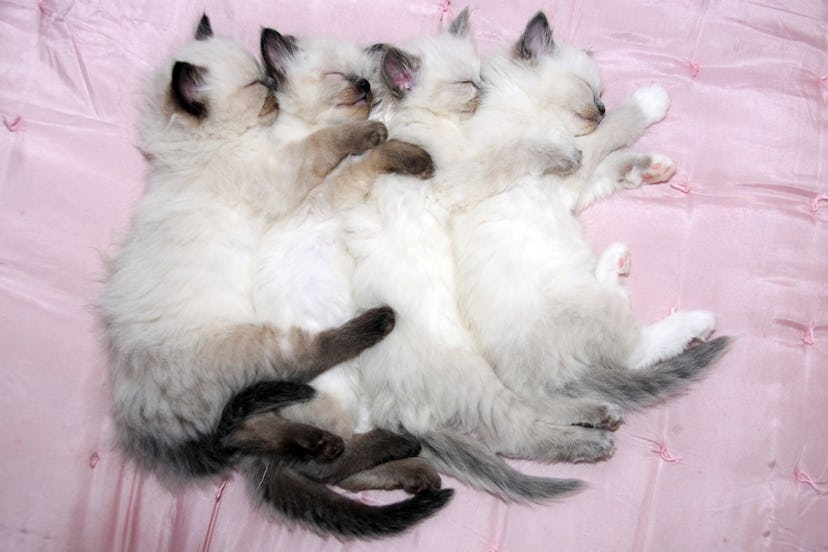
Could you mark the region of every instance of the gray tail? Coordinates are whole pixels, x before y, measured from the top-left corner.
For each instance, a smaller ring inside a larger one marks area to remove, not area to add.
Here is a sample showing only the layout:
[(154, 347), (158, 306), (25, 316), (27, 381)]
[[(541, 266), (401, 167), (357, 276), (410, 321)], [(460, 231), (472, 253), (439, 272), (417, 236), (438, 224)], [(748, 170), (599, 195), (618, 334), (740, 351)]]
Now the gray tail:
[(156, 435), (143, 428), (124, 428), (121, 446), (137, 461), (152, 470), (160, 470), (162, 476), (171, 476), (175, 479), (187, 479), (223, 473), (234, 465), (238, 458), (238, 451), (225, 444), (225, 439), (235, 427), (252, 415), (309, 400), (314, 396), (315, 389), (306, 384), (277, 380), (266, 380), (254, 383), (240, 390), (228, 400), (216, 425), (210, 431), (173, 446), (161, 442)]
[(603, 367), (595, 367), (585, 374), (582, 378), (563, 389), (564, 394), (575, 397), (588, 397), (611, 402), (628, 409), (638, 409), (652, 406), (685, 390), (688, 385), (703, 378), (712, 364), (726, 352), (731, 341), (730, 337), (720, 337), (710, 341), (691, 346), (677, 356), (640, 370), (614, 369)]
[(426, 459), (439, 471), (456, 478), (473, 487), (485, 491), (498, 497), (505, 501), (525, 503), (530, 502), (539, 502), (575, 493), (583, 488), (583, 482), (573, 479), (558, 479), (537, 477), (524, 474), (514, 469), (501, 458), (475, 440), (456, 433), (440, 432), (429, 432), (421, 437), (422, 448), (421, 456)]
[(447, 489), (422, 492), (400, 502), (378, 506), (367, 505), (338, 493), (324, 484), (307, 478), (275, 462), (260, 458), (249, 458), (244, 461), (242, 468), (245, 472), (255, 498), (271, 510), (321, 534), (331, 534), (340, 539), (358, 538), (363, 539), (377, 538), (401, 533), (440, 510), (453, 497), (453, 489)]

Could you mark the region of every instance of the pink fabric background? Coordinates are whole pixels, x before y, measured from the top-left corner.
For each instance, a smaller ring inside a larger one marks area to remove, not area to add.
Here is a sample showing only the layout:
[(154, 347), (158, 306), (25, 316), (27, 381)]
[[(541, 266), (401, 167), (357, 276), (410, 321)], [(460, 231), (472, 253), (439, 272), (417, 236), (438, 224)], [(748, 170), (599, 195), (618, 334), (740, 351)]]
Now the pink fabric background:
[(719, 333), (737, 336), (733, 349), (708, 379), (677, 401), (629, 418), (618, 432), (616, 457), (594, 466), (516, 464), (531, 473), (584, 478), (590, 489), (562, 502), (536, 507), (510, 506), (448, 480), (458, 493), (448, 509), (404, 536), (379, 543), (341, 543), (275, 524), (249, 507), (240, 480), (229, 480), (218, 502), (216, 482), (174, 496), (126, 462), (110, 448), (106, 366), (90, 305), (99, 287), (100, 253), (119, 235), (143, 188), (144, 161), (134, 146), (133, 128), (141, 81), (159, 60), (189, 36), (205, 8), (217, 33), (233, 36), (255, 49), (261, 24), (291, 33), (355, 37), (366, 43), (435, 31), (465, 5), (444, 0), (206, 1), (0, 0), (0, 307), (0, 444), (0, 550), (326, 550), (373, 551), (694, 550), (828, 550), (828, 183), (823, 165), (828, 156), (828, 5), (822, 1), (651, 0), (475, 1), (472, 22), (481, 52), (514, 39), (537, 8), (546, 9), (558, 36), (594, 49), (604, 71), (607, 105), (612, 106), (639, 86), (660, 82), (672, 93), (672, 112), (638, 146), (672, 155), (680, 168), (672, 185), (642, 189), (609, 199), (585, 213), (587, 231), (597, 248), (619, 239), (631, 244), (634, 260), (631, 281), (635, 310), (647, 320), (662, 317), (673, 308), (709, 308), (719, 313)]

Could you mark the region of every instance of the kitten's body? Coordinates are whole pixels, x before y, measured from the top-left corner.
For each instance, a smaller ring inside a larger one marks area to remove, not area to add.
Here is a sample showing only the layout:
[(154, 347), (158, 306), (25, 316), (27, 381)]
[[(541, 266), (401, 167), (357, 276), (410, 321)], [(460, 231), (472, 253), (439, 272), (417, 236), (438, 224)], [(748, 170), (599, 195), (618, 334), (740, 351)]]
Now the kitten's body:
[[(554, 192), (566, 196), (565, 206), (554, 204), (543, 215), (556, 217), (555, 231), (562, 232), (560, 250), (549, 252), (542, 244), (545, 228), (520, 228), (521, 213), (532, 200), (548, 205), (548, 188), (526, 186), (523, 179), (573, 171), (582, 160), (558, 138), (550, 139), (549, 120), (523, 120), (513, 128), (503, 122), (512, 117), (508, 109), (498, 112), (499, 119), (465, 118), (461, 93), (456, 94), (454, 103), (440, 103), (444, 96), (427, 92), (434, 90), (433, 74), (426, 73), (434, 64), (448, 66), (455, 83), (474, 82), (476, 69), (467, 45), (445, 36), (410, 47), (417, 54), (405, 56), (402, 63), (392, 51), (391, 66), (383, 65), (382, 79), (388, 87), (379, 112), (391, 135), (432, 148), (439, 170), (430, 187), (419, 187), (395, 176), (378, 179), (363, 202), (354, 204), (346, 214), (347, 243), (356, 260), (355, 296), (362, 305), (385, 300), (401, 314), (393, 335), (359, 357), (375, 423), (385, 427), (402, 426), (424, 439), (426, 456), (446, 472), (507, 499), (536, 500), (578, 488), (576, 482), (522, 478), (491, 453), (546, 460), (596, 460), (612, 452), (612, 436), (601, 429), (614, 429), (620, 421), (621, 409), (610, 401), (623, 403), (649, 384), (653, 392), (650, 403), (694, 376), (678, 376), (659, 389), (645, 373), (642, 381), (626, 380), (608, 393), (572, 387), (551, 403), (544, 393), (526, 392), (535, 368), (524, 361), (524, 334), (539, 331), (538, 320), (558, 305), (543, 303), (545, 287), (519, 268), (527, 264), (522, 238), (532, 238), (531, 257), (561, 258), (575, 273), (562, 275), (563, 281), (581, 279), (581, 267), (588, 267), (592, 277), (596, 266), (570, 210), (582, 196), (577, 177)], [(488, 360), (503, 360), (493, 354), (484, 359), (465, 325), (469, 293), (462, 296), (466, 313), (457, 310), (455, 253), (465, 256), (462, 227), (469, 220), (467, 231), (483, 240), (468, 256), (483, 260), (465, 274), (469, 259), (458, 259), (464, 285), (477, 278), (489, 282), (488, 270), (516, 271), (515, 279), (529, 278), (516, 312), (497, 286), (489, 286), (481, 303), (491, 307), (481, 325), (490, 322), (503, 332), (494, 345), (506, 342), (511, 364), (527, 371), (516, 375), (516, 386), (506, 371), (499, 380)], [(584, 163), (591, 175), (607, 153), (635, 139), (647, 126), (635, 105), (613, 117), (592, 144), (584, 142)], [(485, 204), (476, 205), (494, 195), (496, 221), (514, 215), (517, 234), (506, 238), (512, 249), (490, 256), (485, 240), (500, 238), (498, 229), (488, 236)], [(660, 370), (676, 365), (694, 373), (713, 360), (723, 343), (693, 349)], [(567, 110), (564, 122), (580, 125), (579, 133), (589, 133), (597, 125), (599, 106), (590, 93), (590, 109), (576, 115)], [(577, 351), (594, 340), (601, 327), (585, 325), (583, 340), (565, 351)], [(584, 367), (604, 369), (608, 359), (586, 357)], [(518, 194), (519, 206), (499, 201), (501, 192)], [(572, 91), (564, 89), (559, 97), (547, 98), (547, 102), (567, 101)], [(560, 374), (540, 374), (541, 389)], [(590, 378), (564, 374), (563, 381), (586, 382)], [(391, 375), (379, 369), (390, 362), (398, 367)], [(501, 315), (509, 313), (508, 328), (498, 323)], [(470, 208), (482, 217), (462, 219)], [(623, 300), (624, 293), (616, 285), (608, 287)], [(535, 355), (530, 361), (548, 364), (548, 359)], [(437, 40), (456, 41), (440, 48)], [(625, 125), (636, 120), (640, 131)], [(481, 110), (487, 110), (488, 97), (484, 97)], [(566, 293), (579, 293), (574, 283)], [(361, 194), (351, 189), (351, 201)]]
[[(521, 400), (502, 385), (487, 362), (480, 355), (457, 310), (451, 247), (447, 225), (449, 212), (439, 191), (398, 176), (380, 176), (369, 190), (345, 183), (346, 193), (341, 193), (346, 242), (355, 259), (354, 294), (359, 305), (388, 300), (399, 314), (395, 331), (383, 343), (360, 356), (362, 381), (369, 400), (373, 424), (388, 428), (403, 427), (425, 441), (427, 457), (448, 473), (510, 500), (540, 500), (578, 489), (578, 481), (531, 478), (514, 471), (490, 451), (528, 458), (551, 460), (593, 460), (608, 455), (613, 446), (608, 432), (556, 425), (555, 409)], [(435, 183), (440, 181), (439, 171), (465, 150), (465, 121), (479, 103), (478, 67), (471, 43), (465, 36), (453, 32), (420, 40), (409, 46), (410, 53), (388, 48), (382, 56), (380, 81), (386, 84), (377, 115), (389, 126), (390, 136), (423, 145), (433, 151), (438, 171)], [(599, 407), (588, 420), (598, 426), (607, 413)], [(393, 364), (393, 373), (382, 368)]]
[[(668, 106), (667, 93), (657, 87), (639, 90), (631, 99), (605, 116), (597, 67), (589, 54), (565, 44), (553, 43), (545, 17), (540, 14), (531, 21), (517, 45), (510, 52), (491, 57), (485, 64), (486, 100), (473, 122), (473, 134), (479, 137), (479, 152), (454, 167), (460, 175), (467, 164), (482, 163), (493, 128), (506, 136), (518, 136), (538, 152), (556, 145), (557, 139), (549, 139), (548, 127), (563, 129), (583, 152), (582, 166), (572, 175), (562, 177), (536, 167), (515, 178), (491, 178), (479, 183), (456, 178), (450, 195), (460, 199), (451, 222), (461, 309), (481, 348), (503, 382), (521, 396), (538, 400), (564, 394), (597, 398), (628, 407), (644, 407), (664, 398), (698, 377), (727, 343), (720, 341), (690, 350), (675, 361), (656, 364), (679, 355), (692, 340), (706, 338), (715, 325), (713, 314), (701, 311), (680, 312), (659, 323), (644, 327), (632, 314), (623, 280), (629, 269), (629, 253), (622, 244), (614, 244), (597, 260), (585, 238), (576, 214), (591, 203), (618, 190), (667, 180), (675, 169), (666, 156), (636, 154), (620, 149), (640, 138), (647, 126), (663, 118)], [(696, 375), (687, 375), (687, 366), (671, 380), (652, 385), (650, 393), (633, 393), (629, 388), (637, 378), (639, 387), (647, 381), (647, 374), (630, 374), (626, 389), (588, 389), (590, 379), (612, 370), (649, 368), (665, 377), (675, 365), (685, 362), (696, 367)], [(569, 421), (579, 423), (577, 410)]]
[[(231, 41), (214, 38), (205, 16), (194, 41), (179, 51), (175, 63), (157, 75), (141, 125), (142, 147), (151, 160), (149, 182), (117, 257), (112, 261), (99, 306), (112, 359), (113, 416), (120, 447), (143, 466), (174, 482), (221, 473), (238, 465), (250, 477), (254, 493), (277, 510), (318, 530), (349, 536), (371, 537), (404, 529), (443, 506), (449, 495), (431, 493), (387, 507), (371, 507), (347, 500), (347, 512), (337, 494), (312, 480), (336, 481), (381, 462), (416, 454), (419, 447), (411, 438), (378, 432), (349, 449), (335, 434), (281, 417), (272, 409), (312, 398), (314, 389), (302, 384), (380, 340), (394, 327), (394, 313), (388, 308), (375, 309), (353, 319), (333, 321), (331, 326), (303, 327), (264, 310), (256, 286), (263, 237), (271, 226), (293, 210), (347, 155), (363, 151), (386, 139), (383, 126), (362, 120), (367, 113), (366, 105), (337, 105), (310, 123), (281, 115), (271, 85), (254, 59)], [(360, 95), (359, 87), (343, 78), (327, 87), (346, 98)], [(274, 488), (288, 474), (286, 487)]]

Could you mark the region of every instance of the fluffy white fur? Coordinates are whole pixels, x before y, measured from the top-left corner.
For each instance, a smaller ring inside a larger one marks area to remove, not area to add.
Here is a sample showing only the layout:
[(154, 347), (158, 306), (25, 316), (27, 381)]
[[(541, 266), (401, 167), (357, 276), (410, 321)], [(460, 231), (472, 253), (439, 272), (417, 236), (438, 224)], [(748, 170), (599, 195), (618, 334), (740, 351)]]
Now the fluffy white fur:
[[(433, 434), (457, 434), (476, 437), (493, 451), (525, 458), (572, 461), (601, 459), (613, 450), (610, 432), (557, 424), (556, 405), (541, 405), (520, 398), (504, 386), (486, 360), (482, 357), (458, 310), (448, 221), (451, 207), (438, 187), (440, 176), (425, 186), (409, 178), (391, 175), (379, 177), (363, 202), (352, 206), (343, 215), (346, 242), (355, 260), (354, 285), (355, 300), (362, 306), (382, 302), (392, 305), (399, 317), (393, 334), (360, 356), (364, 386), (370, 403), (373, 424), (394, 429), (399, 425), (428, 441)], [(416, 40), (400, 50), (390, 49), (381, 58), (378, 82), (383, 84), (376, 116), (388, 126), (390, 136), (425, 146), (433, 154), (439, 173), (464, 153), (467, 144), (466, 127), (480, 100), (479, 62), (464, 25), (453, 24), (451, 32)], [(584, 401), (583, 422), (597, 425), (611, 414), (612, 406)]]
[[(523, 397), (546, 398), (596, 366), (639, 369), (680, 354), (693, 339), (705, 339), (715, 327), (714, 315), (704, 311), (679, 312), (656, 324), (644, 325), (632, 314), (623, 282), (629, 271), (629, 251), (621, 244), (611, 245), (599, 261), (592, 252), (574, 215), (594, 201), (618, 190), (666, 180), (674, 173), (673, 163), (665, 156), (636, 154), (620, 149), (636, 140), (647, 126), (664, 118), (669, 104), (668, 96), (660, 86), (639, 90), (625, 103), (602, 118), (601, 83), (596, 65), (590, 54), (561, 42), (553, 42), (545, 18), (534, 18), (515, 48), (486, 60), (482, 74), (487, 84), (486, 99), (471, 124), (474, 136), (481, 137), (481, 147), (471, 165), (487, 158), (488, 136), (519, 136), (538, 161), (544, 158), (536, 153), (556, 146), (558, 138), (549, 138), (548, 128), (562, 129), (584, 153), (580, 169), (571, 176), (548, 175), (534, 167), (522, 177), (471, 182), (456, 176), (453, 197), (461, 198), (451, 222), (461, 309), (477, 342), (503, 382)], [(455, 167), (459, 175), (466, 169), (462, 163)]]

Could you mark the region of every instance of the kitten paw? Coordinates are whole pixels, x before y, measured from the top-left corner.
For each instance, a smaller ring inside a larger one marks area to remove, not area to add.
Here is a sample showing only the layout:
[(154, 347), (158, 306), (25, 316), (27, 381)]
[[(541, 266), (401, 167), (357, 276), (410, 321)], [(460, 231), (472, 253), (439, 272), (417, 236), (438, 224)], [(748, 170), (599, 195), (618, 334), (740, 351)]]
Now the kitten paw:
[(631, 252), (626, 244), (618, 242), (607, 247), (601, 255), (597, 264), (595, 272), (596, 278), (601, 282), (606, 284), (615, 285), (619, 284), (622, 279), (629, 276), (631, 269)]
[(576, 172), (580, 169), (583, 155), (581, 151), (571, 144), (561, 144), (554, 148), (548, 152), (548, 158), (544, 172), (544, 174), (554, 174), (562, 176), (567, 176)]
[(618, 405), (611, 403), (604, 403), (594, 405), (590, 412), (588, 412), (583, 421), (573, 425), (576, 425), (588, 428), (616, 431), (623, 421), (623, 409)]
[(649, 87), (638, 89), (632, 96), (644, 115), (648, 126), (660, 121), (666, 116), (670, 103), (670, 99), (666, 89), (659, 85), (654, 85)]
[(707, 340), (714, 331), (716, 326), (716, 317), (712, 312), (700, 310), (694, 310), (690, 311), (684, 311), (683, 313), (689, 332), (693, 339), (704, 341)]
[(651, 154), (651, 162), (641, 175), (641, 179), (644, 184), (656, 184), (666, 182), (675, 174), (676, 170), (675, 164), (669, 157), (659, 154)]
[(350, 153), (357, 154), (366, 151), (386, 141), (388, 136), (387, 130), (384, 124), (376, 121), (370, 121), (366, 120), (347, 124), (348, 128), (351, 133), (349, 140), (349, 144), (352, 149)]
[(339, 436), (320, 429), (314, 431), (309, 431), (307, 435), (302, 436), (297, 442), (305, 451), (310, 456), (315, 460), (323, 462), (329, 462), (339, 457), (345, 451), (345, 443)]
[(378, 342), (392, 331), (395, 325), (396, 317), (395, 312), (388, 305), (371, 309), (350, 320), (341, 328), (356, 340), (365, 342), (365, 348)]
[(575, 463), (586, 462), (595, 462), (607, 459), (611, 457), (615, 451), (614, 440), (612, 433), (604, 430), (583, 428), (572, 428), (580, 430), (579, 438), (573, 441), (570, 448), (566, 452), (565, 457), (563, 461)]
[(409, 458), (404, 461), (405, 463), (397, 473), (400, 487), (408, 494), (417, 494), (425, 491), (434, 490), (440, 490), (442, 483), (440, 476), (433, 468), (420, 458)]
[(433, 177), (435, 170), (435, 166), (431, 157), (427, 151), (416, 145), (392, 139), (377, 147), (376, 153), (382, 156), (383, 165), (386, 172), (412, 176), (422, 179), (427, 179)]

